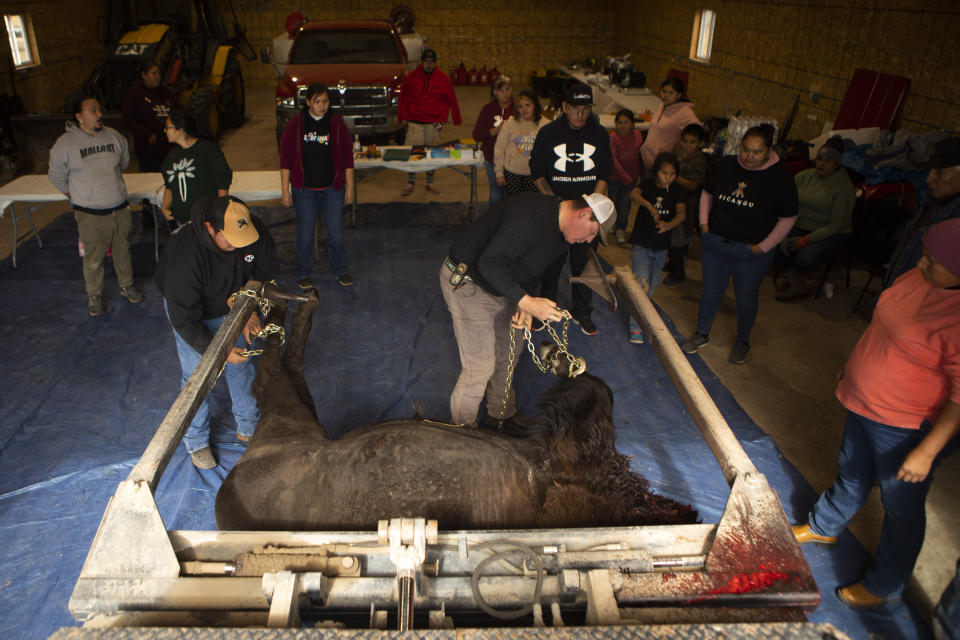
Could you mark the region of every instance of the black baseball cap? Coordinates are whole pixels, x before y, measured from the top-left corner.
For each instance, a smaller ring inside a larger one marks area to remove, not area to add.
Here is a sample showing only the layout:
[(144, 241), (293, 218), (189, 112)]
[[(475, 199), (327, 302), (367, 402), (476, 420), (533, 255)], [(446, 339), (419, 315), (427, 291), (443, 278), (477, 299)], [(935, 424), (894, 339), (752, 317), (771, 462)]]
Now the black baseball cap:
[(429, 59), (436, 62), (437, 58), (437, 54), (432, 48), (427, 48), (422, 51), (421, 57), (421, 61)]
[(567, 84), (564, 88), (562, 98), (564, 102), (573, 106), (590, 106), (594, 105), (593, 96), (592, 88), (582, 82), (576, 81)]
[(936, 169), (960, 166), (960, 137), (954, 136), (935, 143), (933, 152), (929, 160), (926, 164), (927, 168)]

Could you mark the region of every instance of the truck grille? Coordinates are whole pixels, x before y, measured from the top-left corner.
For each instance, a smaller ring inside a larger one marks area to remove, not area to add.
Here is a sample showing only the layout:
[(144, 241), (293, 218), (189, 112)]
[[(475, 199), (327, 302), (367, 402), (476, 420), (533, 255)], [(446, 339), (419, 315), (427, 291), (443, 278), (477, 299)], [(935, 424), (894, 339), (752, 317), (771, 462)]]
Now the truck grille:
[[(360, 110), (372, 108), (390, 107), (390, 92), (387, 86), (348, 86), (342, 91), (335, 85), (331, 85), (328, 90), (331, 103), (331, 107), (342, 111)], [(307, 87), (299, 86), (297, 90), (297, 106), (304, 106)]]

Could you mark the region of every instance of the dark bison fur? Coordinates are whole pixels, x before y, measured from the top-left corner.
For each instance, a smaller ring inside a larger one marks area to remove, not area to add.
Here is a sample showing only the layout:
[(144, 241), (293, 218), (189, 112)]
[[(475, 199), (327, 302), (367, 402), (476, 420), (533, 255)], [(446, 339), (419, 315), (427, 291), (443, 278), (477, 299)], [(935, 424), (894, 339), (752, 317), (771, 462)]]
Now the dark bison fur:
[[(615, 450), (611, 391), (601, 379), (586, 374), (561, 381), (540, 398), (538, 416), (523, 438), (495, 432), (452, 427), (419, 420), (400, 420), (365, 426), (331, 442), (318, 420), (303, 374), (303, 355), (317, 299), (314, 291), (309, 302), (297, 306), (287, 348), (282, 350), (276, 337), (269, 338), (253, 388), (263, 416), (246, 452), (226, 478), (216, 498), (216, 519), (221, 530), (375, 530), (378, 520), (403, 516), (436, 519), (443, 530), (605, 526), (694, 523), (698, 516), (689, 506), (652, 494), (644, 478), (630, 471), (627, 458)], [(269, 321), (282, 322), (286, 309), (279, 306)]]

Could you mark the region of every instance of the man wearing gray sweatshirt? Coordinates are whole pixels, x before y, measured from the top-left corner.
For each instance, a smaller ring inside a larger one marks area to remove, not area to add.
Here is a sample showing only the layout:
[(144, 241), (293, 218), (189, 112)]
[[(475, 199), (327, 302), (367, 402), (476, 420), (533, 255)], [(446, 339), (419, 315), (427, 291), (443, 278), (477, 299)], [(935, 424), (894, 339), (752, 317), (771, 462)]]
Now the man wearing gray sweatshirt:
[(50, 152), (48, 176), (53, 185), (67, 196), (75, 212), (80, 239), (83, 245), (83, 271), (90, 315), (99, 317), (108, 311), (103, 296), (103, 263), (108, 249), (112, 247), (113, 262), (122, 296), (132, 303), (140, 303), (144, 295), (134, 286), (129, 243), (131, 215), (122, 173), (129, 163), (129, 153), (126, 139), (115, 130), (102, 124), (102, 108), (96, 98), (82, 97), (73, 104), (77, 124), (68, 121), (65, 133), (59, 137)]

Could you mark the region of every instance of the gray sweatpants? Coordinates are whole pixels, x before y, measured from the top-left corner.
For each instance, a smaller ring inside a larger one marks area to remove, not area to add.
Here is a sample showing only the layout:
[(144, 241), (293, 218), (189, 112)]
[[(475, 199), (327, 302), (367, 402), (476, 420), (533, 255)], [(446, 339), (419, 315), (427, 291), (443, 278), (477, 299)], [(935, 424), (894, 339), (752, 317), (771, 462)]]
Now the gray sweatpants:
[(118, 282), (120, 287), (129, 287), (134, 283), (129, 241), (132, 225), (130, 207), (125, 207), (108, 215), (97, 215), (74, 210), (80, 236), (84, 248), (83, 271), (87, 295), (102, 295), (103, 277), (104, 272), (103, 264), (108, 248), (112, 248), (112, 259)]
[[(455, 290), (449, 280), (451, 272), (445, 265), (441, 265), (439, 276), (442, 293), (452, 317), (462, 368), (451, 397), (451, 421), (456, 424), (475, 425), (481, 400), (486, 396), (487, 414), (498, 419), (503, 408), (503, 418), (512, 417), (516, 412), (515, 393), (511, 384), (505, 408), (503, 404), (509, 358), (510, 320), (514, 312), (513, 306), (503, 297), (490, 295), (474, 283), (467, 283)], [(515, 359), (524, 346), (524, 342), (517, 340)]]

